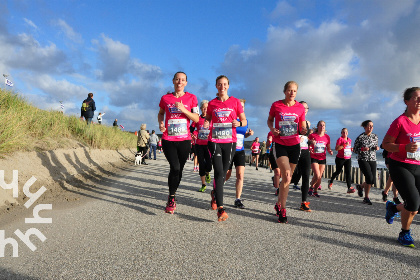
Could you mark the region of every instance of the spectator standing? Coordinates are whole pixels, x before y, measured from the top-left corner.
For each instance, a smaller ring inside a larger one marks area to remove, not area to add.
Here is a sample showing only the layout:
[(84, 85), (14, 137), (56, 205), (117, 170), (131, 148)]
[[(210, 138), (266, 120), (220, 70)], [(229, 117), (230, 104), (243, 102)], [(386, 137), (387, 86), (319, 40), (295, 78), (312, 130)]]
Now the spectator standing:
[(100, 112), (97, 118), (98, 122), (98, 124), (100, 124), (101, 126), (102, 122), (102, 118), (104, 114), (105, 116), (105, 113), (101, 114), (103, 113)]
[(141, 124), (141, 125), (140, 129), (138, 133), (137, 150), (139, 152), (142, 154), (142, 160), (141, 164), (147, 165), (147, 163), (145, 161), (145, 156), (147, 153), (147, 144), (150, 137), (146, 130), (146, 124)]
[(152, 135), (150, 136), (149, 143), (150, 141), (149, 157), (151, 160), (151, 154), (153, 150), (154, 160), (156, 160), (156, 154), (157, 144), (159, 141), (159, 137), (155, 134), (155, 130), (152, 130)]
[(87, 99), (84, 100), (82, 104), (81, 111), (81, 117), (84, 117), (88, 125), (92, 123), (93, 115), (94, 117), (94, 112), (96, 109), (95, 103), (93, 99), (93, 93), (89, 93)]
[(117, 119), (115, 119), (113, 123), (113, 127), (116, 128), (118, 128)]

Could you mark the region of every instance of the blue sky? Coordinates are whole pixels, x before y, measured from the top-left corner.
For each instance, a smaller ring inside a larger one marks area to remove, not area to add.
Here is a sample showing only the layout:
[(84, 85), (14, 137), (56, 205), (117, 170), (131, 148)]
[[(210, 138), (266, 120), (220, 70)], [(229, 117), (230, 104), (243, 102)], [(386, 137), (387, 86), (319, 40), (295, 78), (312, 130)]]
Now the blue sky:
[(14, 82), (14, 89), (36, 106), (45, 109), (60, 110), (59, 101), (63, 101), (66, 115), (80, 115), (81, 101), (92, 91), (98, 108), (96, 113), (105, 112), (104, 123), (110, 126), (115, 118), (128, 130), (138, 130), (141, 123), (146, 123), (148, 128), (158, 130), (157, 121), (158, 104), (161, 96), (173, 88), (172, 77), (176, 71), (185, 71), (188, 75), (187, 91), (196, 94), (199, 101), (216, 97), (215, 78), (222, 73), (230, 78), (229, 95), (247, 99), (245, 111), (250, 126), (261, 139), (265, 139), (268, 130), (266, 122), (270, 106), (275, 101), (283, 98), (283, 85), (291, 79), (299, 83), (297, 99), (306, 101), (310, 107), (308, 118), (314, 126), (320, 119), (326, 121), (327, 131), (334, 145), (342, 127), (347, 127), (353, 139), (363, 131), (359, 123), (370, 118), (381, 141), (390, 124), (404, 109), (401, 94), (406, 87), (419, 86), (420, 62), (420, 2), (411, 0), (403, 1), (386, 0), (366, 1), (317, 1), (307, 0), (285, 1), (117, 1), (35, 1), (14, 1), (0, 2), (0, 70)]

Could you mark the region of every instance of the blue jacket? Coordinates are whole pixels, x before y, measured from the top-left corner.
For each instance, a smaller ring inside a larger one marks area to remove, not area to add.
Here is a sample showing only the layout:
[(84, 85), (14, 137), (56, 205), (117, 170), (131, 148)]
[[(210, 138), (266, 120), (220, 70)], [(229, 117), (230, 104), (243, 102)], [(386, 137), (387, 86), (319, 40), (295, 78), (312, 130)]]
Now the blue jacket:
[(95, 103), (93, 99), (89, 97), (83, 101), (83, 103), (88, 102), (90, 102), (87, 111), (83, 111), (81, 108), (81, 117), (89, 118), (93, 118), (94, 114), (94, 112), (96, 109)]

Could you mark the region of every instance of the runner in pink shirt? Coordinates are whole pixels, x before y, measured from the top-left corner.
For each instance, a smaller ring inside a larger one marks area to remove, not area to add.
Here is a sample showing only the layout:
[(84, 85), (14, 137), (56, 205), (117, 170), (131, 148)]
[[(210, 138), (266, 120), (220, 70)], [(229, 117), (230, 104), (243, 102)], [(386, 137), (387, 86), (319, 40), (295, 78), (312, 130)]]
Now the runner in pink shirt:
[(393, 121), (383, 140), (382, 145), (387, 151), (392, 153), (389, 162), (389, 167), (390, 175), (397, 189), (405, 203), (396, 205), (393, 201), (386, 202), (386, 211), (385, 220), (391, 225), (397, 212), (401, 212), (401, 223), (402, 227), (399, 235), (398, 240), (403, 246), (415, 247), (413, 238), (411, 235), (410, 227), (414, 217), (420, 209), (420, 107), (420, 87), (413, 87), (405, 90), (404, 95), (404, 102), (407, 106), (405, 112)]
[[(222, 75), (216, 78), (216, 87), (218, 91), (217, 97), (209, 102), (206, 118), (208, 122), (211, 122), (208, 146), (212, 156), (214, 175), (214, 189), (211, 193), (212, 200), (211, 203), (212, 209), (216, 210), (218, 208), (217, 216), (219, 221), (225, 221), (228, 217), (223, 206), (223, 189), (226, 175), (231, 162), (236, 150), (236, 127), (242, 126), (246, 126), (247, 122), (244, 111), (239, 99), (228, 96), (229, 81), (226, 76)], [(238, 116), (241, 121), (236, 121)], [(204, 127), (209, 127), (208, 123)]]
[(174, 88), (174, 92), (165, 94), (161, 99), (159, 105), (158, 121), (160, 131), (163, 132), (162, 141), (162, 145), (164, 153), (170, 165), (170, 170), (168, 178), (169, 192), (168, 201), (165, 210), (168, 213), (173, 214), (176, 208), (175, 194), (181, 181), (183, 168), (188, 158), (191, 149), (190, 120), (196, 122), (199, 120), (197, 99), (195, 95), (183, 91), (187, 83), (187, 75), (182, 72), (177, 72), (174, 76), (173, 80)]
[(298, 89), (298, 85), (295, 81), (290, 81), (285, 84), (284, 89), (285, 99), (277, 101), (272, 104), (267, 121), (268, 126), (273, 135), (274, 146), (273, 150), (273, 154), (280, 169), (282, 180), (279, 187), (278, 203), (276, 203), (275, 208), (280, 223), (287, 223), (286, 204), (291, 178), (299, 158), (300, 154), (300, 142), (299, 133), (303, 134), (306, 133), (305, 116), (305, 110), (302, 104), (294, 100)]
[(326, 125), (324, 121), (320, 120), (317, 125), (316, 131), (308, 136), (311, 143), (310, 147), (311, 163), (311, 167), (313, 172), (313, 176), (308, 194), (315, 197), (320, 197), (318, 193), (318, 189), (320, 185), (325, 168), (326, 162), (326, 154), (327, 150), (332, 156), (333, 152), (330, 147), (330, 138), (325, 132)]
[(335, 149), (338, 153), (335, 160), (336, 166), (336, 171), (332, 174), (331, 178), (328, 183), (328, 187), (331, 191), (334, 179), (339, 175), (344, 167), (347, 186), (347, 193), (354, 193), (355, 191), (354, 187), (351, 186), (352, 179), (351, 174), (351, 158), (353, 149), (351, 144), (352, 140), (348, 136), (348, 131), (346, 127), (341, 130), (341, 137), (337, 140), (336, 144)]
[(198, 161), (199, 169), (198, 169), (202, 184), (201, 188), (197, 191), (202, 192), (206, 192), (206, 184), (210, 184), (211, 181), (210, 172), (212, 168), (210, 153), (208, 149), (208, 137), (210, 132), (210, 128), (204, 128), (204, 124), (206, 121), (205, 117), (206, 117), (209, 100), (202, 100), (200, 104), (201, 114), (197, 123), (193, 123), (190, 130), (194, 130), (194, 134), (197, 134), (196, 139), (195, 149), (197, 156)]
[(259, 154), (261, 150), (260, 151), (260, 146), (259, 139), (257, 136), (251, 146), (252, 160), (250, 162), (250, 166), (255, 160), (256, 164), (256, 170), (258, 170), (258, 166)]

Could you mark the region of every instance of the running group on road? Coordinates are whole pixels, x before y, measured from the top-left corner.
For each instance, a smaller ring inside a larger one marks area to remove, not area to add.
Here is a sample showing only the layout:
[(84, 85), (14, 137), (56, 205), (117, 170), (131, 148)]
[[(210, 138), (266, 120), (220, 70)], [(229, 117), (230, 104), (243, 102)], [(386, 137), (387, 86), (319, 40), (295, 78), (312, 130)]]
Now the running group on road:
[[(165, 212), (174, 215), (176, 208), (176, 192), (180, 184), (184, 167), (192, 148), (197, 161), (194, 165), (194, 170), (199, 172), (201, 186), (197, 191), (205, 193), (208, 186), (212, 184), (210, 195), (210, 207), (217, 212), (218, 222), (229, 219), (224, 206), (224, 184), (231, 177), (234, 164), (236, 176), (236, 198), (232, 204), (239, 209), (246, 209), (241, 199), (243, 187), (246, 161), (244, 139), (253, 135), (254, 131), (249, 128), (245, 113), (245, 100), (228, 95), (229, 79), (223, 75), (216, 77), (217, 96), (211, 101), (202, 100), (200, 104), (201, 116), (196, 95), (183, 91), (187, 84), (187, 75), (183, 72), (176, 72), (173, 78), (174, 91), (163, 95), (159, 104), (158, 122), (162, 137), (162, 149), (170, 167), (168, 178), (169, 192)], [(272, 179), (277, 197), (274, 207), (279, 223), (288, 223), (286, 207), (290, 183), (297, 190), (302, 191), (302, 200), (299, 210), (310, 212), (308, 197), (320, 198), (321, 182), (326, 163), (326, 153), (333, 154), (330, 137), (326, 132), (326, 122), (320, 120), (312, 130), (306, 116), (309, 109), (308, 103), (295, 101), (299, 85), (295, 81), (289, 81), (283, 87), (284, 98), (274, 102), (269, 111), (267, 121), (269, 131), (266, 142), (261, 145), (257, 136), (252, 143), (250, 165), (255, 162), (256, 170), (265, 164), (274, 173)], [(420, 88), (414, 87), (405, 90), (403, 97), (407, 109), (391, 125), (382, 143), (390, 175), (382, 195), (386, 208), (385, 219), (388, 224), (392, 224), (397, 213), (401, 211), (401, 231), (397, 239), (403, 246), (414, 247), (410, 226), (420, 207), (420, 143)], [(335, 160), (336, 170), (328, 181), (328, 189), (332, 190), (334, 182), (343, 170), (348, 194), (357, 193), (366, 205), (372, 205), (369, 195), (370, 190), (376, 179), (376, 152), (379, 148), (378, 136), (373, 133), (373, 121), (365, 120), (361, 125), (365, 131), (356, 138), (353, 147), (347, 128), (343, 128), (334, 148), (337, 152)], [(352, 186), (351, 169), (351, 154), (356, 152), (359, 167), (366, 180), (360, 185)], [(392, 201), (387, 199), (392, 185), (394, 197)], [(398, 199), (398, 194), (402, 197), (403, 203)], [(310, 181), (311, 169), (314, 175)], [(213, 181), (210, 174), (213, 169)], [(300, 180), (301, 187), (297, 186)]]

